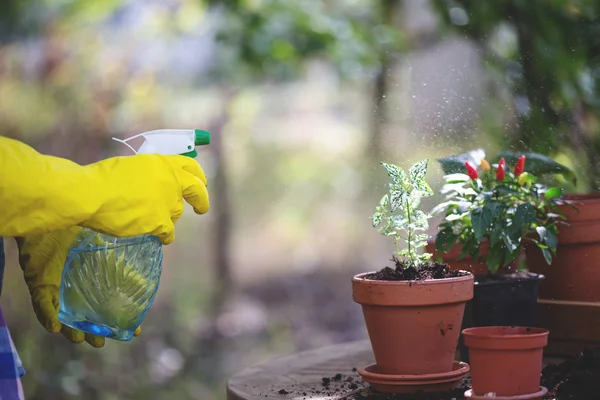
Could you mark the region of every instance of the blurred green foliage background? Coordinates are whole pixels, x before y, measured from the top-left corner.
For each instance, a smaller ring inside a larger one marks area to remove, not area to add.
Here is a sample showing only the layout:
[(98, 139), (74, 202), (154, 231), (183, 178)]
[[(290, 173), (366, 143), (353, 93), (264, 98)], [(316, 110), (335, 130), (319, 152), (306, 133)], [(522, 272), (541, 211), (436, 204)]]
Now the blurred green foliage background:
[[(600, 80), (600, 4), (591, 0), (568, 1), (370, 0), (6, 0), (0, 3), (0, 134), (22, 140), (42, 152), (86, 163), (130, 152), (112, 140), (159, 128), (200, 128), (213, 132), (213, 144), (200, 150), (198, 160), (208, 174), (212, 211), (201, 218), (188, 211), (177, 225), (177, 241), (165, 249), (164, 276), (156, 302), (145, 322), (143, 336), (129, 343), (110, 342), (101, 350), (69, 343), (59, 335), (48, 334), (36, 321), (17, 261), (14, 244), (7, 239), (8, 263), (1, 305), (27, 371), (24, 381), (27, 399), (225, 399), (225, 379), (242, 368), (289, 352), (366, 337), (359, 308), (351, 300), (350, 278), (354, 273), (386, 265), (394, 245), (371, 228), (369, 218), (387, 180), (380, 160), (407, 166), (425, 157), (431, 158), (429, 178), (433, 188), (440, 189), (442, 172), (434, 159), (482, 145), (490, 155), (501, 149), (540, 151), (577, 170), (579, 186), (563, 185), (570, 192), (596, 191), (600, 186), (599, 84)], [(431, 208), (440, 196), (424, 202)]]

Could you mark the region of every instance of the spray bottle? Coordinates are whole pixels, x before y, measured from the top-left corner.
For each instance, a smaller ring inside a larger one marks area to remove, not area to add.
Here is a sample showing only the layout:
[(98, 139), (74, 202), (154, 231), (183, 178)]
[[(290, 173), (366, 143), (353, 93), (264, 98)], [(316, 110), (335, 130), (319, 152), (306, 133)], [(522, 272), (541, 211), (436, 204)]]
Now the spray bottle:
[[(142, 323), (154, 300), (160, 281), (162, 270), (162, 244), (156, 236), (148, 235), (120, 238), (102, 234), (83, 227), (69, 250), (63, 271), (60, 293), (59, 321), (63, 324), (84, 332), (121, 341), (128, 341), (132, 339), (135, 331)], [(146, 132), (124, 140), (114, 138), (112, 139), (128, 146), (135, 154), (144, 154), (181, 155), (195, 158), (198, 154), (195, 147), (210, 144), (210, 132), (203, 130), (164, 129)], [(145, 140), (137, 150), (127, 142), (140, 137)]]

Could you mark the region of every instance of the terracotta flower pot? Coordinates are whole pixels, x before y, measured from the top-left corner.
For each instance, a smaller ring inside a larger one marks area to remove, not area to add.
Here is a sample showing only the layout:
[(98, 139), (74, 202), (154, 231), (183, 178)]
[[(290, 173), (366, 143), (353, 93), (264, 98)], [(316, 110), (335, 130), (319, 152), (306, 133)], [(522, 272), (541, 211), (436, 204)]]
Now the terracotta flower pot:
[(600, 193), (595, 194), (563, 196), (565, 200), (570, 201), (577, 210), (568, 205), (561, 206), (569, 225), (559, 225), (557, 253), (551, 265), (546, 263), (540, 250), (532, 245), (527, 247), (527, 263), (530, 271), (544, 274), (546, 278), (539, 286), (539, 325), (553, 331), (546, 353), (557, 356), (575, 356), (586, 348), (600, 345), (600, 331), (595, 324), (588, 322), (600, 320), (600, 269), (597, 264), (600, 257)]
[[(452, 270), (463, 270), (468, 271), (476, 275), (482, 275), (490, 273), (485, 261), (475, 261), (469, 256), (462, 259), (459, 259), (462, 250), (462, 246), (458, 244), (453, 245), (448, 252), (438, 252), (434, 241), (428, 241), (426, 248), (426, 252), (433, 254), (434, 259), (440, 259), (449, 266)], [(487, 257), (490, 245), (488, 241), (483, 240), (480, 247), (480, 255), (483, 257)], [(513, 262), (506, 267), (499, 268), (498, 272), (506, 272), (516, 270), (516, 262)]]
[(540, 250), (534, 246), (530, 246), (527, 250), (527, 261), (530, 271), (543, 274), (547, 278), (540, 284), (540, 297), (545, 299), (590, 302), (600, 302), (600, 269), (597, 264), (600, 259), (600, 194), (590, 194), (588, 195), (575, 195), (565, 196), (564, 199), (569, 201), (579, 210), (575, 210), (570, 206), (566, 205), (560, 206), (566, 215), (568, 225), (559, 225), (558, 243), (556, 257), (550, 266), (546, 263)]
[(483, 396), (488, 393), (494, 393), (498, 396), (521, 396), (539, 393), (544, 390), (540, 386), (542, 366), (543, 350), (547, 344), (549, 331), (541, 328), (517, 327), (481, 327), (465, 329), (463, 332), (465, 343), (469, 350), (471, 367), (472, 391), (476, 396)]
[(355, 275), (352, 280), (354, 301), (361, 304), (377, 367), (377, 373), (394, 375), (412, 375), (445, 373), (453, 370), (456, 349), (466, 302), (473, 297), (474, 283), (474, 276), (470, 274), (456, 278), (436, 279), (421, 281), (389, 281), (371, 280), (364, 277), (370, 273)]

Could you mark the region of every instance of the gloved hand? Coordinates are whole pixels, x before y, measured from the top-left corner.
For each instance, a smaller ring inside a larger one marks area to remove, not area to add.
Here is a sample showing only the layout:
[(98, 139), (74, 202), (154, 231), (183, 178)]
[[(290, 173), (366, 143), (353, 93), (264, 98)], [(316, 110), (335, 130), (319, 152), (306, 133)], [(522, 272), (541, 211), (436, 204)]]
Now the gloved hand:
[(209, 210), (209, 202), (204, 172), (195, 160), (184, 156), (138, 155), (110, 158), (84, 167), (65, 159), (43, 155), (23, 143), (0, 136), (0, 236), (24, 237), (68, 229), (74, 226), (85, 226), (102, 233), (120, 237), (154, 233), (165, 244), (170, 244), (174, 239), (174, 224), (184, 212), (184, 199), (193, 206), (196, 213), (203, 214)]
[[(51, 333), (61, 332), (63, 336), (73, 343), (80, 343), (84, 341), (97, 348), (103, 347), (105, 343), (105, 338), (85, 333), (61, 324), (58, 319), (59, 303), (59, 293), (63, 269), (69, 249), (81, 228), (77, 227), (46, 234), (21, 238), (16, 238), (19, 249), (19, 260), (24, 273), (25, 280), (30, 292), (34, 311), (40, 323)], [(136, 337), (141, 334), (141, 326), (135, 332)]]
[(184, 210), (184, 199), (193, 206), (196, 214), (205, 214), (209, 209), (209, 203), (206, 176), (196, 160), (183, 156), (143, 155), (110, 158), (85, 167), (92, 184), (90, 188), (95, 194), (100, 196), (100, 202), (95, 203), (99, 206), (91, 216), (80, 224), (99, 232), (115, 236), (132, 236), (142, 234), (154, 234), (165, 244), (170, 244), (175, 238), (174, 224), (181, 216)]

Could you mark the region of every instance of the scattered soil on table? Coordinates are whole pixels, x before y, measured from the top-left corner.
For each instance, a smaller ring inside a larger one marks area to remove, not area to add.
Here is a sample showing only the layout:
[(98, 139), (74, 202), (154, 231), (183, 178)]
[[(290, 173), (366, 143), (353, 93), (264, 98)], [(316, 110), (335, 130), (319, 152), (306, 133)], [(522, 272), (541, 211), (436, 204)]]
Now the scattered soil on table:
[[(575, 359), (566, 361), (560, 364), (546, 366), (542, 372), (542, 385), (548, 388), (549, 391), (544, 400), (600, 400), (600, 348), (586, 350)], [(464, 392), (472, 387), (470, 377), (463, 379), (457, 388), (446, 392), (436, 393), (390, 394), (380, 393), (369, 387), (357, 373), (357, 369), (353, 367), (351, 375), (339, 373), (331, 377), (322, 377), (319, 387), (311, 389), (290, 387), (276, 390), (280, 395), (289, 395), (302, 396), (306, 400), (327, 396), (331, 397), (345, 395), (344, 399), (353, 400), (465, 400)], [(352, 391), (357, 393), (351, 395)]]
[(322, 377), (319, 387), (310, 389), (304, 386), (289, 385), (291, 386), (274, 391), (283, 396), (293, 394), (295, 399), (301, 396), (302, 400), (318, 399), (326, 396), (329, 397), (338, 396), (351, 393), (366, 386), (362, 379), (358, 374), (356, 368), (353, 368), (353, 374), (349, 375), (340, 373), (330, 377)]
[(557, 365), (549, 365), (544, 368), (542, 375), (542, 385), (548, 388), (549, 392), (545, 399), (560, 400), (600, 400), (600, 348), (590, 350), (586, 350), (575, 359), (566, 361)]
[(465, 400), (463, 395), (466, 390), (470, 389), (470, 377), (465, 378), (461, 383), (458, 388), (442, 393), (420, 393), (400, 395), (398, 394), (386, 394), (374, 391), (369, 385), (365, 383), (357, 372), (357, 368), (353, 368), (353, 375), (348, 375), (339, 373), (331, 377), (322, 377), (320, 387), (307, 390), (306, 387), (296, 387), (296, 385), (291, 385), (283, 389), (275, 390), (281, 396), (293, 395), (295, 399), (302, 396), (302, 400), (318, 399), (326, 396), (328, 397), (341, 396), (345, 399), (350, 400)]
[(412, 266), (407, 266), (406, 263), (395, 257), (391, 260), (394, 261), (396, 266), (395, 269), (388, 267), (386, 267), (377, 272), (372, 273), (365, 276), (366, 279), (386, 281), (417, 281), (458, 277), (467, 275), (466, 273), (459, 271), (450, 269), (447, 264), (440, 263), (436, 262), (417, 269)]

